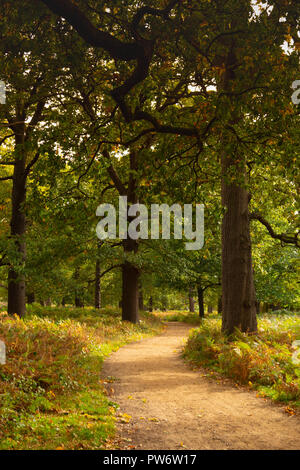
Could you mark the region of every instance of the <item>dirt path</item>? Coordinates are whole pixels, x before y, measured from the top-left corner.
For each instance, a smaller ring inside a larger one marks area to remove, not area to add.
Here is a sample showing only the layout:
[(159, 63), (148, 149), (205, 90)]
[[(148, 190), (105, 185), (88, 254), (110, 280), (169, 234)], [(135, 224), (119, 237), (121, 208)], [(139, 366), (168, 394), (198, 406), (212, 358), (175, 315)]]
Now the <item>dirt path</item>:
[(128, 414), (131, 418), (124, 417), (123, 421), (129, 420), (128, 424), (119, 422), (119, 434), (129, 446), (131, 442), (134, 448), (150, 450), (205, 449), (300, 449), (300, 422), (299, 417), (287, 415), (283, 409), (261, 398), (257, 398), (254, 392), (235, 388), (231, 383), (219, 383), (205, 376), (205, 371), (194, 371), (184, 364), (180, 356), (180, 350), (189, 330), (188, 324), (170, 323), (165, 334), (126, 346), (111, 355), (104, 365), (103, 376), (113, 376), (117, 380), (108, 386), (112, 399), (120, 405), (120, 413)]

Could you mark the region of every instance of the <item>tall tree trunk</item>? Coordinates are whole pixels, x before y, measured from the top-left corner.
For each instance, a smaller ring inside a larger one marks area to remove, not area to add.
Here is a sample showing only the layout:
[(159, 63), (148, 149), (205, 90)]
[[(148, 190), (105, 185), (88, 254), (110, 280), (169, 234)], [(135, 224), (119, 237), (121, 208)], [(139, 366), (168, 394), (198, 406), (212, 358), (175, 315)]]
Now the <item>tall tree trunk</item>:
[[(82, 291), (77, 286), (75, 289), (75, 307), (79, 308), (83, 308), (84, 306), (84, 304), (82, 298)], [(74, 274), (74, 278), (77, 282), (79, 279), (79, 267), (76, 267), (75, 270)]]
[(75, 307), (79, 308), (83, 308), (84, 306), (84, 304), (81, 298), (76, 294), (75, 297)]
[(149, 301), (149, 312), (153, 312), (153, 298), (154, 297), (150, 296)]
[(140, 284), (139, 289), (139, 295), (138, 299), (139, 309), (140, 311), (144, 311), (145, 310), (144, 305), (143, 289), (142, 288)]
[(198, 301), (199, 309), (199, 314), (200, 318), (204, 318), (205, 317), (204, 310), (204, 291), (202, 287), (200, 281), (197, 286)]
[(100, 264), (100, 260), (98, 259), (96, 260), (95, 277), (95, 307), (96, 309), (100, 309), (101, 307), (101, 279)]
[(191, 287), (189, 290), (189, 312), (194, 313), (195, 311), (195, 302), (193, 296), (193, 290)]
[[(135, 324), (139, 322), (138, 295), (139, 297), (139, 271), (130, 261), (124, 261), (122, 268), (122, 320), (131, 322)], [(136, 252), (137, 250), (137, 243), (133, 240), (124, 240), (123, 244), (125, 253)]]
[[(122, 266), (122, 320), (137, 323), (139, 322), (138, 307), (138, 297), (139, 271), (132, 261), (126, 260), (126, 255), (137, 253), (138, 247), (137, 241), (128, 238), (123, 240), (123, 247), (125, 258), (125, 260)], [(108, 172), (115, 185), (116, 188), (121, 196), (126, 196), (128, 204), (131, 205), (137, 203), (136, 185), (137, 185), (136, 177), (137, 165), (137, 154), (134, 149), (131, 149), (129, 157), (130, 159), (130, 171), (127, 185), (124, 185), (114, 168), (112, 164), (108, 167)], [(135, 217), (129, 217), (128, 212), (126, 207), (127, 214), (126, 218), (127, 226)], [(107, 151), (104, 152), (108, 159), (111, 159)]]
[[(244, 332), (257, 332), (256, 305), (256, 299), (252, 261), (249, 213), (249, 205), (250, 197), (247, 188), (246, 160), (244, 150), (232, 129), (243, 120), (243, 111), (238, 96), (235, 96), (236, 76), (236, 70), (241, 59), (237, 56), (238, 46), (234, 36), (228, 44), (227, 56), (225, 60), (225, 70), (222, 76), (222, 83), (220, 91), (228, 93), (230, 103), (226, 102), (225, 107), (231, 106), (228, 126), (224, 125), (222, 140), (223, 150), (221, 154), (221, 163), (222, 179), (221, 188), (224, 213), (222, 224), (222, 331), (230, 335), (237, 328)], [(246, 8), (238, 20), (234, 26), (248, 25), (248, 12)]]
[(218, 314), (221, 314), (222, 312), (222, 294), (218, 299)]
[[(11, 227), (11, 236), (15, 241), (16, 248), (20, 258), (21, 263), (24, 263), (26, 258), (26, 243), (25, 239), (26, 225), (26, 219), (24, 211), (24, 207), (26, 200), (26, 181), (25, 170), (26, 160), (23, 149), (24, 139), (24, 127), (16, 134), (16, 153), (13, 177), (12, 202), (12, 212), (10, 225)], [(26, 310), (25, 276), (18, 271), (18, 269), (11, 266), (8, 272), (8, 314), (16, 314), (20, 317), (24, 317)]]
[(64, 307), (66, 304), (66, 299), (64, 296), (62, 299), (61, 305)]
[[(139, 276), (140, 274), (138, 268), (128, 260), (123, 263), (122, 270), (122, 320), (131, 322), (135, 324), (139, 322), (139, 307), (138, 303), (139, 291)], [(131, 172), (129, 176), (127, 195), (129, 205), (137, 203), (136, 186), (136, 178), (134, 173), (137, 169), (137, 155), (135, 151), (131, 149), (130, 156), (130, 168)], [(128, 238), (123, 241), (123, 247), (125, 255), (128, 254), (135, 254), (138, 250), (138, 241)], [(134, 218), (127, 216), (127, 220), (129, 224)]]
[[(253, 332), (257, 331), (256, 308), (256, 300), (252, 262), (249, 215), (249, 194), (245, 186), (246, 182), (245, 165), (241, 156), (228, 153), (222, 156), (222, 203), (225, 210), (222, 226), (222, 330), (230, 335), (237, 328), (244, 332)], [(229, 182), (230, 178), (234, 182)]]
[(134, 323), (139, 323), (138, 302), (138, 287), (139, 273), (138, 269), (129, 262), (125, 261), (122, 268), (123, 285), (122, 288), (122, 321), (128, 321)]
[(213, 308), (210, 304), (208, 307), (208, 312), (209, 314), (213, 313)]

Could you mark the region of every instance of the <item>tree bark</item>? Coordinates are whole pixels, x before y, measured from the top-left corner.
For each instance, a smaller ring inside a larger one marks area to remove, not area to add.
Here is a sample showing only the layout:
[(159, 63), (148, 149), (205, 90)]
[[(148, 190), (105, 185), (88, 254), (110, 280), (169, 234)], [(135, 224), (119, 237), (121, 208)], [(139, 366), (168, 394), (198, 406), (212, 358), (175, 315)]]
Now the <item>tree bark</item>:
[(222, 312), (222, 294), (218, 299), (218, 314), (221, 314)]
[(208, 312), (209, 314), (213, 313), (213, 308), (210, 304), (208, 307)]
[[(12, 212), (10, 225), (11, 227), (11, 237), (14, 238), (16, 249), (19, 255), (21, 263), (24, 263), (26, 258), (26, 243), (25, 239), (26, 225), (26, 219), (24, 210), (24, 206), (26, 201), (26, 178), (25, 171), (26, 159), (23, 148), (24, 140), (24, 129), (22, 125), (15, 137), (16, 147), (16, 153), (13, 177), (12, 202)], [(10, 266), (8, 273), (8, 315), (16, 314), (20, 317), (24, 317), (26, 310), (25, 276), (19, 272), (14, 266)]]
[(144, 311), (145, 310), (144, 306), (144, 302), (143, 291), (141, 286), (139, 286), (139, 298), (138, 296), (139, 309), (140, 311)]
[[(79, 290), (76, 286), (75, 293), (75, 307), (79, 308), (83, 308), (84, 306), (84, 304), (82, 298), (82, 293), (80, 288)], [(77, 282), (79, 279), (79, 267), (76, 267), (75, 270), (74, 274), (74, 278)]]
[[(228, 121), (228, 126), (224, 125), (222, 140), (221, 167), (222, 179), (221, 183), (222, 203), (224, 214), (222, 222), (222, 331), (229, 335), (237, 328), (244, 332), (257, 332), (256, 307), (256, 296), (255, 292), (251, 248), (249, 206), (250, 197), (247, 188), (246, 160), (244, 151), (235, 132), (235, 126), (243, 120), (243, 113), (239, 97), (235, 96), (236, 70), (239, 66), (239, 58), (237, 54), (238, 48), (234, 37), (228, 44), (228, 50), (225, 59), (225, 70), (222, 76), (219, 91), (229, 93), (230, 103), (226, 102), (226, 107), (231, 106), (231, 110)], [(240, 16), (238, 24), (248, 26), (248, 14), (246, 9)]]
[[(139, 322), (139, 304), (138, 300), (139, 294), (139, 271), (130, 261), (124, 261), (122, 268), (122, 320), (131, 322), (135, 324)], [(137, 251), (137, 243), (133, 240), (124, 240), (123, 246), (125, 253), (131, 253)]]
[(83, 308), (84, 306), (84, 304), (81, 298), (76, 295), (75, 298), (75, 307), (78, 308)]
[(193, 296), (193, 290), (191, 287), (189, 290), (189, 312), (194, 313), (195, 311), (195, 302)]
[(153, 312), (153, 298), (154, 297), (150, 296), (149, 301), (149, 312)]
[[(122, 320), (137, 323), (139, 322), (138, 300), (139, 292), (139, 271), (132, 262), (126, 259), (122, 266), (122, 298), (121, 302), (122, 312)], [(137, 169), (137, 154), (132, 148), (129, 155), (130, 161), (130, 171), (127, 188), (123, 183), (111, 163), (107, 170), (113, 182), (121, 197), (126, 195), (129, 205), (137, 203), (136, 186), (136, 176), (134, 176)], [(125, 256), (128, 255), (137, 253), (138, 247), (137, 241), (128, 238), (123, 240), (123, 248)], [(110, 161), (110, 155), (105, 149), (102, 154)], [(127, 223), (134, 219), (134, 217), (129, 217), (127, 211)]]
[(201, 285), (201, 283), (198, 283), (197, 288), (198, 299), (199, 311), (199, 316), (200, 318), (204, 318), (205, 317), (204, 310), (204, 291)]
[[(139, 304), (138, 300), (139, 296), (139, 276), (140, 274), (138, 268), (130, 261), (126, 260), (123, 264), (122, 269), (122, 320), (131, 322), (135, 324), (139, 323)], [(135, 151), (131, 149), (130, 156), (130, 170), (132, 171), (129, 176), (127, 195), (129, 205), (137, 203), (136, 186), (137, 182), (134, 173), (137, 169), (137, 156)], [(124, 254), (136, 254), (138, 250), (138, 242), (129, 238), (123, 240), (123, 244)], [(129, 224), (134, 218), (127, 216), (127, 220)]]
[(225, 210), (222, 225), (222, 330), (228, 334), (233, 333), (236, 327), (243, 332), (257, 332), (256, 307), (256, 300), (252, 262), (249, 211), (248, 207), (249, 201), (249, 194), (245, 186), (246, 182), (245, 165), (241, 157), (229, 153), (222, 156), (222, 203)]
[(122, 270), (123, 281), (122, 292), (122, 320), (131, 322), (135, 324), (139, 322), (138, 303), (138, 288), (139, 272), (137, 268), (130, 263), (126, 261), (123, 265)]
[(100, 264), (100, 260), (98, 259), (96, 260), (95, 277), (95, 307), (96, 309), (100, 309), (101, 307), (101, 279)]

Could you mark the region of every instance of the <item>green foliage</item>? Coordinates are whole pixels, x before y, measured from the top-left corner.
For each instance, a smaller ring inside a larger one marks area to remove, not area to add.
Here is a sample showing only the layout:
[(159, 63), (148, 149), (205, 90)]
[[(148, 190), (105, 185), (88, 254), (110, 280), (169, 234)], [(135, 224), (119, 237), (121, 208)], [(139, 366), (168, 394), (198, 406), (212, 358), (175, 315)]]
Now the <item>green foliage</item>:
[(289, 313), (261, 316), (259, 320), (259, 335), (248, 335), (237, 331), (232, 338), (228, 338), (221, 333), (220, 326), (220, 320), (216, 319), (204, 320), (200, 328), (193, 330), (184, 350), (184, 357), (193, 363), (206, 367), (231, 378), (239, 384), (246, 384), (258, 391), (259, 396), (267, 396), (276, 401), (285, 403), (298, 410), (300, 406), (300, 370), (299, 365), (294, 364), (292, 360), (293, 351), (292, 346), (293, 341), (300, 337), (300, 317)]
[(181, 322), (196, 325), (201, 323), (201, 318), (200, 320), (199, 314), (195, 313), (185, 312), (160, 312), (155, 315), (157, 316), (165, 321), (170, 322)]
[[(49, 298), (56, 303), (73, 303), (76, 295), (86, 305), (93, 305), (96, 260), (100, 261), (102, 305), (117, 305), (121, 295), (120, 271), (111, 270), (124, 262), (125, 256), (120, 245), (106, 242), (98, 250), (95, 209), (102, 202), (115, 203), (119, 194), (108, 170), (111, 166), (125, 188), (136, 188), (136, 199), (146, 203), (205, 203), (205, 245), (201, 251), (186, 252), (182, 241), (140, 241), (138, 251), (130, 260), (142, 271), (141, 280), (146, 305), (151, 295), (155, 309), (176, 309), (161, 316), (164, 320), (198, 324), (198, 315), (179, 312), (187, 301), (187, 292), (201, 283), (207, 301), (216, 306), (220, 292), (221, 266), (221, 224), (222, 216), (220, 155), (234, 156), (234, 163), (225, 180), (245, 184), (251, 194), (250, 211), (262, 213), (277, 233), (296, 234), (299, 215), (295, 180), (299, 150), (298, 109), (291, 104), (291, 82), (299, 78), (299, 2), (269, 0), (268, 5), (256, 1), (261, 14), (254, 13), (251, 0), (220, 2), (189, 0), (176, 3), (168, 20), (165, 16), (146, 14), (134, 35), (131, 21), (140, 6), (165, 7), (163, 0), (136, 2), (76, 2), (98, 28), (125, 42), (134, 43), (134, 37), (159, 38), (154, 45), (155, 50), (146, 79), (130, 91), (124, 102), (131, 120), (115, 102), (111, 93), (128, 78), (133, 68), (133, 61), (112, 60), (107, 50), (89, 47), (68, 23), (51, 14), (41, 2), (0, 0), (1, 12), (0, 77), (7, 85), (7, 103), (0, 107), (0, 296), (6, 300), (8, 271), (11, 266), (26, 278), (26, 288), (39, 302)], [(111, 406), (98, 388), (97, 377), (103, 358), (122, 343), (157, 330), (158, 325), (147, 315), (138, 327), (121, 323), (118, 309), (43, 308), (36, 304), (28, 307), (26, 320), (2, 318), (0, 333), (8, 344), (9, 364), (1, 369), (1, 422), (6, 432), (1, 444), (3, 448), (44, 448), (48, 447), (93, 448), (102, 445), (114, 426), (109, 411)], [(293, 315), (282, 316), (282, 309), (271, 318), (262, 316), (259, 336), (251, 337), (239, 334), (230, 342), (220, 333), (220, 321), (210, 316), (188, 342), (186, 356), (254, 387), (277, 400), (299, 402), (299, 373), (290, 360), (292, 339), (296, 337)], [(254, 270), (258, 300), (281, 308), (299, 308), (299, 296), (296, 247), (285, 247), (271, 238), (264, 227), (251, 220)], [(14, 142), (15, 127), (24, 122), (30, 131), (22, 148), (26, 165), (33, 163), (27, 178), (26, 223), (27, 258), (25, 262), (18, 249), (17, 237), (10, 237), (12, 182), (9, 178), (21, 154)], [(227, 73), (233, 76), (230, 90), (221, 89)], [(34, 126), (38, 104), (46, 105)], [(133, 149), (138, 160), (131, 166), (129, 155)], [(248, 181), (239, 181), (242, 165)], [(290, 47), (288, 55), (282, 47), (284, 40)]]
[(0, 367), (0, 449), (98, 449), (105, 448), (107, 440), (113, 437), (116, 405), (109, 401), (99, 380), (102, 362), (106, 356), (126, 343), (161, 331), (160, 321), (149, 315), (145, 315), (139, 326), (121, 321), (118, 310), (108, 309), (97, 311), (93, 309), (47, 308), (33, 305), (27, 318), (23, 319), (7, 317), (2, 311), (0, 323), (0, 337), (7, 345), (7, 364)]

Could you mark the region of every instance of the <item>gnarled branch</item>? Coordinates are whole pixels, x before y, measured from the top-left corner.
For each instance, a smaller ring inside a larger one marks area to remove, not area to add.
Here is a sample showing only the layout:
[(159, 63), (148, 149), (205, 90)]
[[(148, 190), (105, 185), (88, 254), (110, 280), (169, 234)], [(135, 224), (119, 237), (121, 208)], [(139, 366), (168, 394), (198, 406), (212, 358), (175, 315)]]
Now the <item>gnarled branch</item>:
[(264, 219), (264, 218), (261, 214), (257, 213), (251, 213), (249, 216), (251, 221), (252, 220), (257, 220), (263, 225), (266, 227), (270, 235), (273, 239), (277, 239), (286, 244), (290, 244), (294, 245), (299, 248), (300, 247), (299, 242), (299, 232), (293, 235), (281, 234), (276, 233), (268, 221)]
[(127, 61), (131, 60), (135, 60), (143, 55), (143, 48), (138, 43), (126, 43), (119, 40), (108, 33), (100, 30), (95, 26), (91, 22), (84, 13), (80, 10), (78, 6), (70, 0), (41, 0), (52, 12), (66, 19), (67, 21), (90, 46), (102, 48), (108, 52), (114, 59), (119, 59)]

